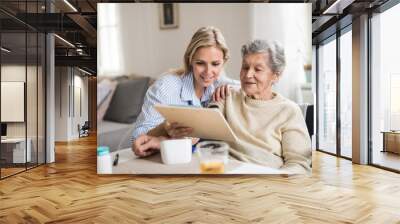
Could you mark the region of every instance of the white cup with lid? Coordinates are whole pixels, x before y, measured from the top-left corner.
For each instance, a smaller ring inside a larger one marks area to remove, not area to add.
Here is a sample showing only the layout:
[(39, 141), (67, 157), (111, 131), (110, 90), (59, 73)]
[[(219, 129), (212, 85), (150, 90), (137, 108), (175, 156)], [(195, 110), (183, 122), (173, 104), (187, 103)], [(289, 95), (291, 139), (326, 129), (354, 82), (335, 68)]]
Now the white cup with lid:
[(163, 163), (168, 165), (177, 164), (188, 163), (191, 161), (192, 155), (192, 141), (189, 137), (184, 139), (177, 139), (165, 140), (160, 143), (160, 150), (162, 161)]

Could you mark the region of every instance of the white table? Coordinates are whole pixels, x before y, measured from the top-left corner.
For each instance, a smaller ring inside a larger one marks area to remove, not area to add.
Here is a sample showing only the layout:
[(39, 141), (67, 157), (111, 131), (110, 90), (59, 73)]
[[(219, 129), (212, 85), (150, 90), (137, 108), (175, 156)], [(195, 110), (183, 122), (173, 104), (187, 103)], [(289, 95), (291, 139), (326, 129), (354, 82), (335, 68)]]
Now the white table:
[[(166, 165), (162, 163), (160, 153), (144, 158), (140, 158), (134, 155), (130, 148), (121, 150), (111, 153), (111, 158), (114, 159), (117, 152), (119, 155), (119, 161), (117, 166), (113, 166), (112, 174), (117, 174), (200, 174), (199, 161), (197, 153), (193, 153), (191, 162), (186, 164)], [(236, 160), (232, 160), (230, 159), (228, 163), (225, 167), (225, 174), (287, 174), (277, 169), (270, 168), (254, 164), (241, 162)]]
[[(1, 139), (1, 144), (14, 146), (13, 147), (13, 151), (12, 156), (13, 154), (13, 158), (12, 162), (15, 163), (25, 163), (27, 158), (27, 163), (31, 161), (31, 145), (32, 143), (30, 138), (27, 138), (27, 144), (25, 144), (25, 138), (16, 138), (6, 137), (8, 138)], [(25, 149), (25, 145), (27, 145), (26, 150)]]

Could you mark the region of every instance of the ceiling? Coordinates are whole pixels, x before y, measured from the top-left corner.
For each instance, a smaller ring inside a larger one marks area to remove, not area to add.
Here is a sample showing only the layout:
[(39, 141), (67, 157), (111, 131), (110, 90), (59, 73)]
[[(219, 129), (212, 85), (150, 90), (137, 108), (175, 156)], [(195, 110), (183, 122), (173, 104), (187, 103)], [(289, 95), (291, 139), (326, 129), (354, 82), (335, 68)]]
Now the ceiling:
[[(2, 45), (13, 51), (4, 55), (2, 51), (2, 60), (10, 61), (15, 63), (22, 59), (27, 55), (28, 61), (36, 55), (36, 50), (41, 50), (44, 46), (31, 39), (37, 35), (36, 33), (53, 32), (58, 35), (55, 38), (55, 60), (56, 66), (78, 66), (88, 71), (93, 74), (96, 74), (97, 64), (96, 60), (97, 56), (96, 48), (97, 42), (97, 34), (96, 30), (97, 22), (97, 1), (89, 0), (70, 0), (66, 2), (62, 0), (47, 0), (47, 6), (45, 1), (29, 0), (25, 1), (9, 0), (1, 0), (0, 5), (0, 17), (2, 36)], [(25, 31), (35, 33), (35, 35), (27, 35), (28, 45), (25, 44)], [(52, 13), (49, 13), (51, 7)]]
[[(2, 34), (2, 43), (13, 43), (11, 47), (21, 51), (26, 50), (17, 46), (24, 46), (25, 38), (22, 38), (26, 28), (30, 31), (49, 32), (54, 32), (59, 36), (55, 38), (56, 65), (78, 66), (86, 68), (96, 74), (97, 61), (96, 63), (97, 53), (96, 49), (97, 37), (97, 3), (116, 2), (161, 2), (157, 1), (122, 0), (118, 1), (110, 0), (47, 0), (47, 8), (45, 0), (28, 0), (24, 1), (12, 0), (1, 0), (0, 5), (0, 18)], [(297, 0), (280, 1), (276, 0), (264, 1), (256, 1), (231, 0), (228, 2), (271, 2), (312, 3), (312, 22), (313, 42), (315, 43), (335, 32), (336, 27), (339, 20), (351, 22), (351, 17), (356, 16), (361, 12), (375, 8), (386, 2), (387, 0)], [(35, 43), (29, 43), (27, 49), (28, 54), (36, 47)], [(202, 0), (192, 0), (189, 2), (202, 2)], [(211, 1), (214, 2), (227, 2), (223, 0)], [(346, 22), (341, 22), (341, 26), (346, 26)]]

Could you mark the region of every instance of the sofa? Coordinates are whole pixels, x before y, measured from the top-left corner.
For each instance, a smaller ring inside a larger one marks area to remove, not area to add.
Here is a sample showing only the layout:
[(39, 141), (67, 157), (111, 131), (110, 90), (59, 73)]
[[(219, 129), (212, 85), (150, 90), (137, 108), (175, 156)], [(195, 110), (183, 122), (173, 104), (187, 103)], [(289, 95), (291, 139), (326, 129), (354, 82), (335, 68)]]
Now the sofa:
[(299, 104), (299, 106), (301, 110), (305, 120), (310, 138), (314, 135), (314, 105), (306, 104)]
[[(145, 94), (149, 86), (155, 80), (145, 77), (127, 76), (110, 79), (99, 80), (98, 87), (98, 116), (97, 139), (98, 146), (108, 146), (112, 152), (121, 149), (131, 147), (131, 135), (137, 116), (140, 114)], [(299, 106), (305, 118), (309, 134), (311, 139), (314, 132), (314, 110), (313, 105), (301, 104)]]
[(97, 107), (98, 111), (97, 116), (98, 123), (97, 132), (97, 146), (108, 146), (111, 152), (124, 148), (130, 147), (131, 143), (131, 135), (133, 127), (137, 117), (140, 113), (146, 91), (153, 80), (147, 77), (129, 76), (123, 76), (115, 78), (107, 78), (99, 79), (98, 84), (98, 90)]

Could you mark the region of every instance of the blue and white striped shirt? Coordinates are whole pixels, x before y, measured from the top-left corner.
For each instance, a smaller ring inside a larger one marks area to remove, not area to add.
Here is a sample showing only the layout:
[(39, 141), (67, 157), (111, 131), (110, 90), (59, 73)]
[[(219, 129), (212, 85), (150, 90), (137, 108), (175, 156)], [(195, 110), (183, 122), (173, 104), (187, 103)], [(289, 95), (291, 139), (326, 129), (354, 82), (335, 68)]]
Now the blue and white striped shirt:
[(170, 74), (165, 75), (159, 79), (147, 90), (141, 112), (136, 121), (133, 133), (132, 134), (132, 142), (141, 135), (146, 133), (160, 124), (165, 120), (153, 107), (155, 104), (172, 105), (180, 105), (202, 107), (206, 107), (208, 103), (211, 99), (216, 87), (226, 84), (235, 85), (241, 85), (238, 81), (229, 79), (225, 77), (221, 77), (211, 85), (207, 87), (201, 99), (199, 100), (195, 93), (193, 78), (193, 74), (191, 73), (181, 76)]

